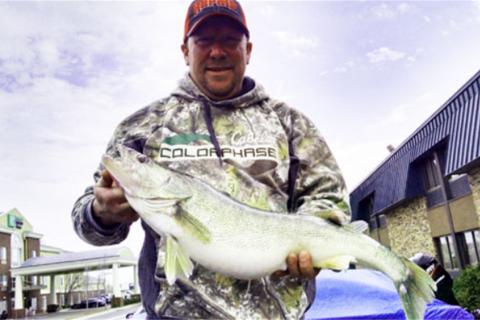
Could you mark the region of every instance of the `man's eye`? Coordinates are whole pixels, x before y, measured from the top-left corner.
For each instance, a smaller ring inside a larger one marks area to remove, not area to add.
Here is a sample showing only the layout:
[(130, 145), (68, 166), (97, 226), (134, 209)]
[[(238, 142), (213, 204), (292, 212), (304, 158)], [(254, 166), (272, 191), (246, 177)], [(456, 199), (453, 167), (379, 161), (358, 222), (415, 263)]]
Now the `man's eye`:
[(195, 42), (196, 42), (197, 45), (203, 46), (207, 46), (212, 44), (213, 43), (213, 39), (211, 38), (197, 38)]
[(224, 39), (223, 43), (227, 45), (232, 46), (237, 45), (241, 40), (242, 39), (231, 37)]

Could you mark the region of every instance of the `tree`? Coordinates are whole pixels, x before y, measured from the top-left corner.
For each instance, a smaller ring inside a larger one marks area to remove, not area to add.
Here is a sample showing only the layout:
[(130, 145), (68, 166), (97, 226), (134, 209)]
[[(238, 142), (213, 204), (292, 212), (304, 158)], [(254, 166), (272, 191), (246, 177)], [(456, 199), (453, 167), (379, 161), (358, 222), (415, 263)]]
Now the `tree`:
[(71, 296), (75, 290), (81, 288), (83, 284), (83, 274), (79, 273), (70, 273), (64, 275), (64, 287), (68, 303), (69, 305), (70, 301), (73, 301)]

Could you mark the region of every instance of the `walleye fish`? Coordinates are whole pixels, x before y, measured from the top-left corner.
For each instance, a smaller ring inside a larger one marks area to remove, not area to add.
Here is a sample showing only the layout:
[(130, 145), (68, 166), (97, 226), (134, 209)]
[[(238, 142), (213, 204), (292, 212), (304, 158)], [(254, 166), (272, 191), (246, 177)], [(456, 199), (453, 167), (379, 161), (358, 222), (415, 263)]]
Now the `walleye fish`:
[(253, 279), (271, 275), (274, 271), (286, 269), (286, 258), (290, 252), (305, 250), (311, 253), (314, 267), (338, 270), (346, 270), (351, 262), (356, 262), (384, 273), (392, 279), (400, 296), (407, 319), (423, 319), (426, 304), (433, 299), (436, 285), (429, 275), (408, 259), (398, 256), (371, 238), (348, 226), (341, 227), (321, 218), (305, 215), (291, 215), (264, 211), (244, 205), (196, 178), (162, 167), (146, 156), (128, 148), (119, 146), (120, 158), (105, 155), (102, 160), (104, 166), (120, 184), (130, 205), (153, 230), (166, 238), (165, 273), (169, 284), (173, 284), (178, 277), (188, 278), (192, 274), (193, 266), (192, 259), (210, 270), (240, 279)]

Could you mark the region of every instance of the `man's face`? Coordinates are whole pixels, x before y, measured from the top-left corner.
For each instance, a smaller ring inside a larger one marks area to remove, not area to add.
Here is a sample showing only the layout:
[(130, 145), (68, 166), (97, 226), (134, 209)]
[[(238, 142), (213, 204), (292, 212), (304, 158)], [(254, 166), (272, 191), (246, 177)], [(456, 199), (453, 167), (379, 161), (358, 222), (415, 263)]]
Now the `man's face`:
[(203, 93), (213, 100), (225, 100), (233, 97), (241, 91), (245, 70), (249, 60), (252, 48), (252, 44), (248, 42), (246, 36), (239, 28), (234, 21), (226, 17), (219, 16), (210, 18), (205, 22), (188, 38), (187, 43), (182, 45), (182, 49), (185, 60), (190, 69), (190, 74), (193, 80)]

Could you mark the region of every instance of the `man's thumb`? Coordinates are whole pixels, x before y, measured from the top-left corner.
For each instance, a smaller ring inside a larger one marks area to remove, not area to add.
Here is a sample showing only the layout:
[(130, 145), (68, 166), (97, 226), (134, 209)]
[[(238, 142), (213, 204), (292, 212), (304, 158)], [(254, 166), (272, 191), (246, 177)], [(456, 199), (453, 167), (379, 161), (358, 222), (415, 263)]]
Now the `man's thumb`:
[(101, 176), (96, 185), (96, 186), (101, 187), (111, 187), (112, 185), (113, 179), (109, 172), (107, 170), (103, 170), (101, 173)]

